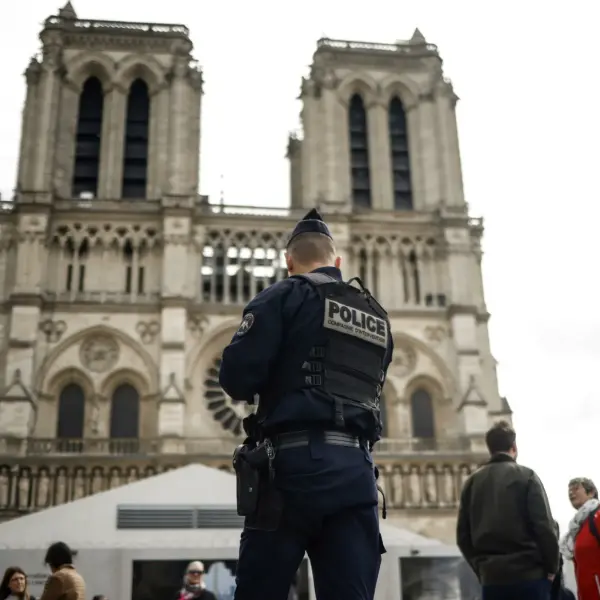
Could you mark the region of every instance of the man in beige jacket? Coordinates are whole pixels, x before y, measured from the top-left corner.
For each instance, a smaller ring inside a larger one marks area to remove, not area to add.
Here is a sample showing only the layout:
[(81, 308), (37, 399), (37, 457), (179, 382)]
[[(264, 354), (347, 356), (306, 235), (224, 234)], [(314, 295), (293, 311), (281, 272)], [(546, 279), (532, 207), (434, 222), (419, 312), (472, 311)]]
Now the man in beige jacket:
[(45, 563), (50, 567), (52, 573), (46, 582), (42, 595), (40, 600), (85, 600), (85, 582), (73, 565), (73, 553), (69, 547), (63, 542), (58, 542), (53, 544), (48, 548), (45, 559)]

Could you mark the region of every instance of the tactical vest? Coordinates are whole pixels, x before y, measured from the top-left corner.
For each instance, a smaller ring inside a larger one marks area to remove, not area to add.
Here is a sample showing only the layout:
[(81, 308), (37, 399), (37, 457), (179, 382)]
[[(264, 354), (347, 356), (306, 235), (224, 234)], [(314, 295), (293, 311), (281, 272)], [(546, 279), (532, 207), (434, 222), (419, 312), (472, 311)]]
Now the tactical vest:
[(311, 340), (303, 361), (293, 365), (285, 363), (289, 360), (285, 355), (281, 357), (277, 370), (281, 377), (275, 376), (270, 389), (261, 399), (258, 417), (269, 412), (269, 405), (285, 395), (303, 389), (319, 389), (331, 404), (333, 425), (338, 428), (344, 428), (344, 406), (357, 407), (372, 414), (374, 430), (380, 423), (380, 399), (385, 378), (384, 363), (389, 340), (390, 328), (387, 314), (368, 291), (337, 280), (323, 273), (309, 273), (293, 277), (305, 279), (318, 293), (323, 305), (324, 318), (322, 328), (315, 340)]

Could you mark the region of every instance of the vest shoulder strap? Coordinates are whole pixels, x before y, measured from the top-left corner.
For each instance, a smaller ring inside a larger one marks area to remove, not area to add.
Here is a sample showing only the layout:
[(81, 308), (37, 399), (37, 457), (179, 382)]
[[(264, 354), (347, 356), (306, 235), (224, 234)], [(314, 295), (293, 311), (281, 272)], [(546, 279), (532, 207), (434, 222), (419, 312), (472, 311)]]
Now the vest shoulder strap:
[(313, 272), (294, 276), (300, 278), (301, 278), (307, 281), (312, 285), (316, 287), (332, 283), (343, 283), (331, 276), (324, 273)]

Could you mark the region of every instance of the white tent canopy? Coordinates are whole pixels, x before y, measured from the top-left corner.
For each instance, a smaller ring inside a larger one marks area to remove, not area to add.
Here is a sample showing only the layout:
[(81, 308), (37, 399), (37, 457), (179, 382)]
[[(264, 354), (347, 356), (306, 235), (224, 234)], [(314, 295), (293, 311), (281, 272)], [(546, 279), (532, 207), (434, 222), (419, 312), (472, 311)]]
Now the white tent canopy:
[[(16, 563), (27, 571), (33, 594), (40, 595), (47, 573), (41, 567), (46, 548), (53, 542), (62, 540), (78, 551), (76, 565), (84, 576), (91, 592), (124, 599), (131, 598), (134, 562), (139, 561), (176, 561), (196, 559), (220, 561), (237, 560), (241, 528), (234, 526), (219, 528), (164, 529), (118, 528), (118, 509), (129, 508), (139, 512), (144, 509), (154, 511), (192, 509), (232, 514), (235, 510), (236, 480), (232, 474), (199, 464), (193, 464), (114, 489), (0, 524), (0, 569)], [(457, 549), (408, 531), (389, 525), (381, 521), (381, 532), (387, 551), (383, 558), (376, 599), (400, 599), (400, 558), (413, 556), (430, 557), (457, 556)], [(116, 573), (107, 580), (106, 573)]]

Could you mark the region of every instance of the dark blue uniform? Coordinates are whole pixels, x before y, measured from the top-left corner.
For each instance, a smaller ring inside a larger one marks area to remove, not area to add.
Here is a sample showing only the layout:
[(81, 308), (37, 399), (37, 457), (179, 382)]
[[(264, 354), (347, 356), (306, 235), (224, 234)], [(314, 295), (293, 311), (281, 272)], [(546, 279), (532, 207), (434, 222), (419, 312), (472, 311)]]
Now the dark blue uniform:
[[(269, 531), (246, 524), (242, 535), (235, 598), (239, 600), (286, 600), (294, 576), (306, 551), (311, 561), (317, 597), (322, 600), (368, 600), (373, 599), (383, 548), (379, 532), (378, 497), (373, 463), (367, 439), (373, 440), (373, 415), (358, 406), (343, 406), (344, 429), (363, 441), (359, 445), (351, 446), (330, 442), (335, 436), (331, 403), (318, 388), (293, 390), (275, 397), (261, 423), (265, 435), (272, 439), (287, 432), (308, 432), (308, 443), (277, 450), (274, 462), (276, 486), (283, 496), (283, 513), (278, 528)], [(256, 296), (246, 307), (240, 328), (223, 352), (219, 383), (234, 400), (247, 400), (260, 395), (273, 395), (273, 381), (278, 388), (294, 375), (288, 365), (301, 364), (311, 342), (323, 331), (324, 313), (322, 296), (307, 280), (293, 277), (273, 285)], [(341, 282), (341, 272), (333, 266), (315, 270)], [(389, 334), (384, 359), (383, 378), (391, 360), (392, 342)]]

